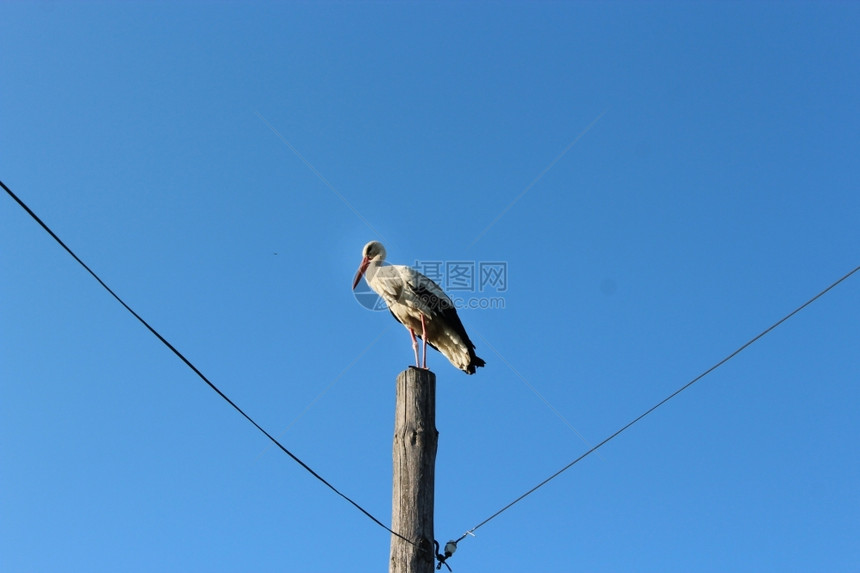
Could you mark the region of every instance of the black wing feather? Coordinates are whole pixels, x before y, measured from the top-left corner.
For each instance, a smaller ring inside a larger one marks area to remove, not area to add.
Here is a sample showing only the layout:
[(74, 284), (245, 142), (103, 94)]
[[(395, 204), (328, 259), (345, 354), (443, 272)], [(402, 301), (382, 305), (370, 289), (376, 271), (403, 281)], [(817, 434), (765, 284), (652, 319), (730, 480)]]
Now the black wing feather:
[[(474, 350), (475, 346), (470, 339), (458, 315), (455, 307), (450, 299), (440, 297), (431, 290), (420, 284), (415, 284), (408, 280), (407, 285), (430, 309), (433, 315), (445, 321), (463, 341), (470, 355), (470, 373), (474, 372), (475, 367), (481, 367), (485, 365), (484, 359), (478, 358)], [(423, 279), (434, 285), (440, 292), (444, 292), (437, 284), (430, 279), (421, 275)]]

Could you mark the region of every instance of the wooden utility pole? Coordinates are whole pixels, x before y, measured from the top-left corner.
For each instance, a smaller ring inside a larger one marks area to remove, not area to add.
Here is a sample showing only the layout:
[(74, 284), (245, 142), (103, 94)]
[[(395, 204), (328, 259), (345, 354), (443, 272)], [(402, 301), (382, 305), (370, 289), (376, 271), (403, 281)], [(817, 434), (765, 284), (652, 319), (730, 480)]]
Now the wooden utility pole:
[(435, 425), (435, 402), (436, 380), (432, 371), (411, 367), (398, 375), (396, 382), (396, 406), (393, 456), (392, 530), (414, 543), (407, 542), (396, 535), (391, 536), (389, 573), (434, 573), (434, 534), (433, 530), (435, 465), (438, 434)]

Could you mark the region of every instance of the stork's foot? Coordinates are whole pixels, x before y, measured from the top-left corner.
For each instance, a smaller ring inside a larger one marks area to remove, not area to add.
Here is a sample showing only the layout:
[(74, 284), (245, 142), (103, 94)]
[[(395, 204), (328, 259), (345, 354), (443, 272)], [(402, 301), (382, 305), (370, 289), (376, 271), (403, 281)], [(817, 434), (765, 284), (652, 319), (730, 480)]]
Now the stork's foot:
[(413, 365), (409, 365), (408, 367), (409, 369), (413, 369), (417, 371), (426, 372), (433, 372), (428, 368), (426, 368), (418, 366)]

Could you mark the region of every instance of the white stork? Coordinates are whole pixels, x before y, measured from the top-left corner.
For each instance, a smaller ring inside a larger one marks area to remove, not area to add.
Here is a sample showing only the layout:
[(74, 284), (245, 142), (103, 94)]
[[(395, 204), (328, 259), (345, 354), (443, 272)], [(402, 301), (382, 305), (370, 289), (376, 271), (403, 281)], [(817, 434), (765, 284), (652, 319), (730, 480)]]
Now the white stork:
[[(485, 361), (476, 356), (473, 344), (467, 334), (451, 300), (435, 282), (410, 267), (399, 265), (382, 265), (387, 252), (380, 242), (372, 241), (363, 247), (361, 263), (354, 279), (354, 290), (363, 276), (369, 285), (386, 303), (392, 315), (409, 330), (417, 366), (426, 369), (426, 347), (428, 343), (440, 352), (456, 367), (469, 374), (475, 374), (476, 368), (485, 366)], [(423, 366), (419, 361), (417, 333), (423, 341)]]

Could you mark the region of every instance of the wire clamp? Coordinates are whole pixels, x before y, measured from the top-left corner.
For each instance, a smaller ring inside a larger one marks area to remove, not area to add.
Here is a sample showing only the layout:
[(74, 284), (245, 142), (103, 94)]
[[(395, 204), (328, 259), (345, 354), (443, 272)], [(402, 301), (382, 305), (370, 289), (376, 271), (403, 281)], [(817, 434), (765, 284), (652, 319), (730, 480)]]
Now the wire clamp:
[(452, 540), (446, 543), (444, 550), (444, 555), (440, 553), (439, 542), (434, 540), (436, 556), (438, 563), (436, 569), (440, 570), (443, 564), (447, 567), (449, 571), (452, 571), (451, 567), (445, 561), (453, 555), (457, 548), (457, 542)]

